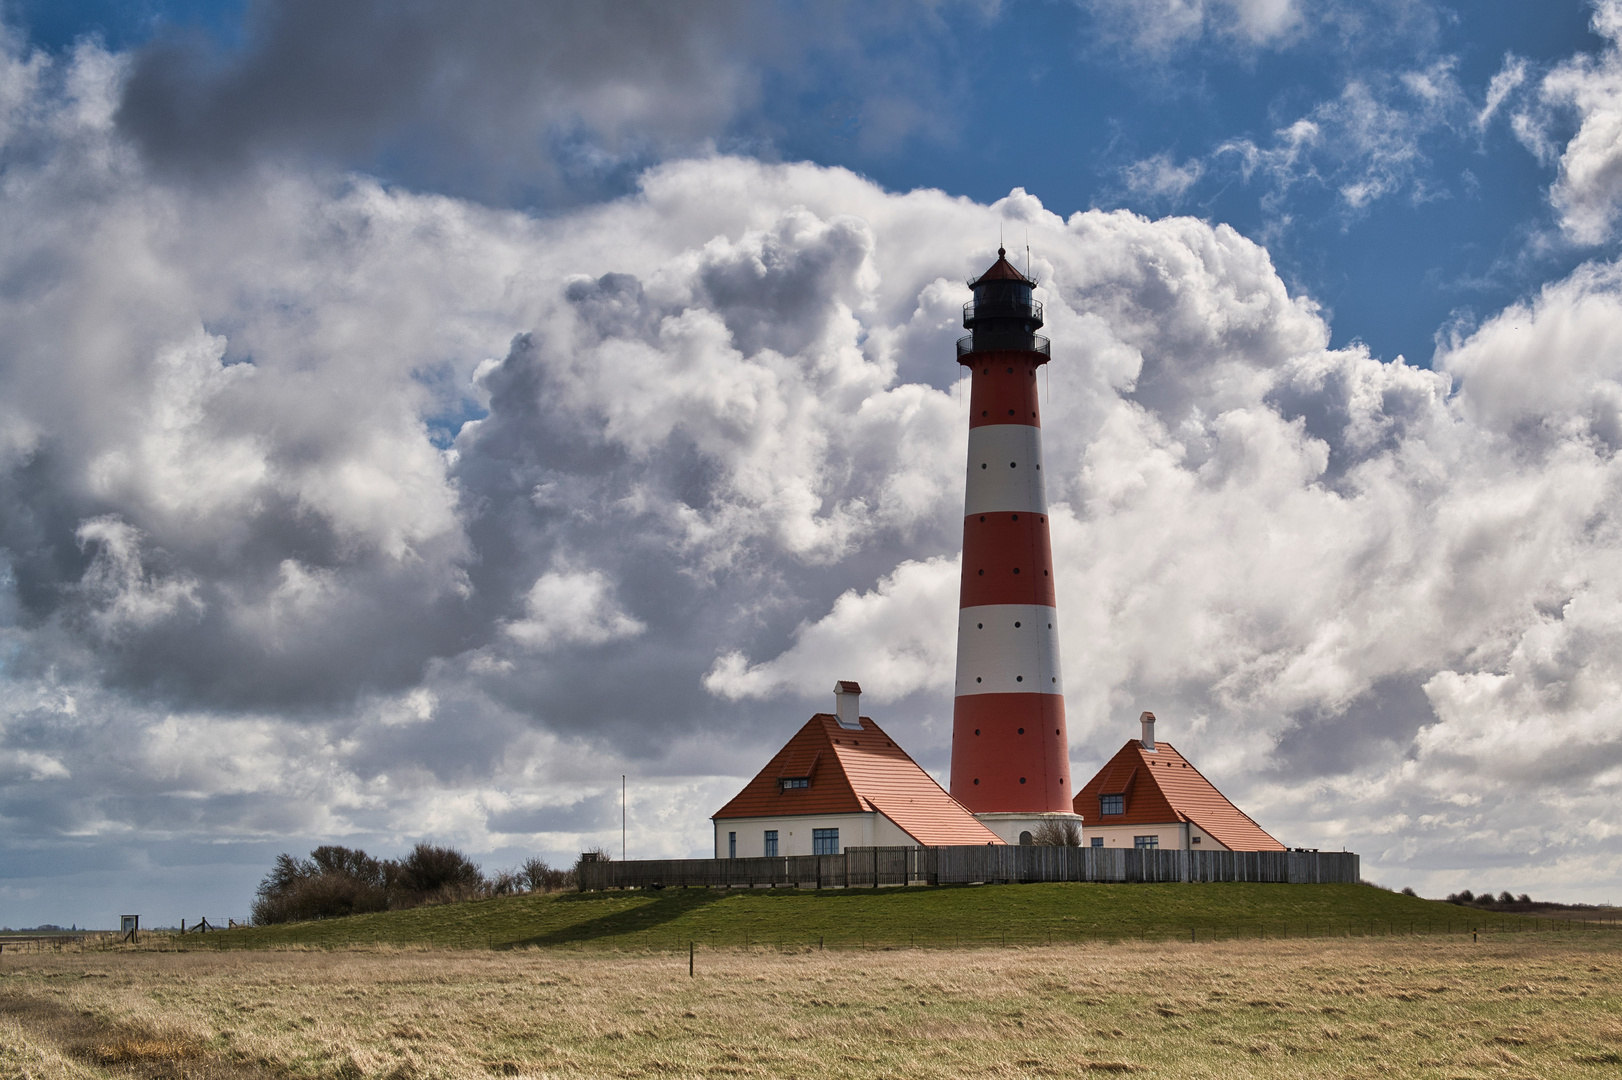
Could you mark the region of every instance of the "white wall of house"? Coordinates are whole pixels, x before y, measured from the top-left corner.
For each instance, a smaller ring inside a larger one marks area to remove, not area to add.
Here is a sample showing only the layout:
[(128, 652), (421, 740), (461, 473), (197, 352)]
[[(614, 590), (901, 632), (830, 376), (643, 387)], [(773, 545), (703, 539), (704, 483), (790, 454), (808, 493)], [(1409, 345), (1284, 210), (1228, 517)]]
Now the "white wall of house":
[(986, 812), (974, 815), (982, 824), (1001, 838), (1006, 844), (1017, 845), (1021, 843), (1021, 834), (1028, 831), (1034, 835), (1046, 821), (1071, 822), (1079, 828), (1084, 827), (1081, 816), (1071, 813), (1038, 813)]
[(839, 828), (839, 852), (850, 846), (917, 846), (917, 841), (884, 815), (875, 812), (859, 813), (713, 819), (715, 835), (715, 858), (727, 858), (729, 849), (728, 833), (736, 833), (738, 858), (765, 856), (765, 831), (776, 830), (778, 834), (778, 856), (813, 854), (813, 829)]
[(1131, 825), (1113, 825), (1103, 826), (1090, 824), (1084, 828), (1083, 846), (1092, 844), (1094, 837), (1102, 837), (1106, 848), (1134, 848), (1137, 836), (1154, 835), (1159, 837), (1159, 848), (1176, 850), (1184, 847), (1183, 829), (1188, 831), (1187, 844), (1189, 850), (1210, 850), (1221, 851), (1229, 850), (1195, 824), (1172, 823)]

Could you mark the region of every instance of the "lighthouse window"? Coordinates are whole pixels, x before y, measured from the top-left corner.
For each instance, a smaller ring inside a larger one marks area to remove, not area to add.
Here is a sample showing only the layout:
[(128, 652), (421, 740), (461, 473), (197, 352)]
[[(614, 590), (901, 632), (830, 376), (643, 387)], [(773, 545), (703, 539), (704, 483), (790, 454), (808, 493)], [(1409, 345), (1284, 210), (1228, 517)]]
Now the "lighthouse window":
[(1120, 794), (1108, 794), (1100, 795), (1100, 814), (1105, 815), (1118, 815), (1124, 813), (1124, 793)]
[(1016, 628), (1020, 628), (1022, 624), (1018, 621), (1017, 620), (1014, 624)]
[(981, 677), (977, 677), (976, 680), (977, 683), (981, 683), (983, 681)]
[(979, 623), (978, 625), (977, 623), (977, 629), (983, 629), (983, 623)]
[(1021, 785), (1026, 784), (1027, 780), (1025, 777), (1021, 777), (1019, 781)]
[(1016, 680), (1017, 682), (1021, 682), (1023, 681), (1023, 677), (1021, 674), (1020, 676), (1016, 676)]
[(813, 854), (820, 855), (831, 855), (839, 853), (839, 830), (835, 828), (819, 829), (813, 829)]
[(1015, 410), (1009, 408), (1008, 413), (1011, 416), (1015, 415)]
[(1018, 574), (1020, 573), (1020, 569), (1016, 567), (1017, 568), (1013, 568), (1013, 573), (1017, 575)]
[(1017, 462), (1010, 462), (1010, 468), (1017, 468)]
[(986, 463), (982, 463), (982, 468), (983, 470), (987, 468), (987, 464)]
[(1025, 733), (1025, 729), (1022, 727), (1017, 729), (1018, 734), (1022, 735)]

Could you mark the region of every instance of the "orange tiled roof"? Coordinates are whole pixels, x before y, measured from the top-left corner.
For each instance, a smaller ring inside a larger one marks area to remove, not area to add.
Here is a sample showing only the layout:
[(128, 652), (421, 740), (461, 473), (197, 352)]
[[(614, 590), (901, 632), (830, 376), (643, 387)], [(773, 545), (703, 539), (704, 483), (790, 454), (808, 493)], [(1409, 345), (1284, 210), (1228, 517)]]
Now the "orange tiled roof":
[[(924, 846), (999, 843), (1003, 842), (959, 804), (868, 717), (861, 717), (861, 731), (840, 728), (836, 716), (819, 712), (804, 725), (743, 790), (712, 817), (730, 818), (876, 811), (886, 816)], [(808, 787), (783, 789), (781, 780), (804, 777), (810, 780)]]
[[(1139, 740), (1131, 740), (1077, 793), (1072, 806), (1088, 825), (1113, 824), (1132, 825), (1190, 821), (1231, 851), (1281, 851), (1287, 849), (1227, 799), (1169, 743), (1157, 740), (1155, 752), (1146, 751)], [(1101, 818), (1099, 797), (1105, 794), (1124, 794), (1124, 814)]]

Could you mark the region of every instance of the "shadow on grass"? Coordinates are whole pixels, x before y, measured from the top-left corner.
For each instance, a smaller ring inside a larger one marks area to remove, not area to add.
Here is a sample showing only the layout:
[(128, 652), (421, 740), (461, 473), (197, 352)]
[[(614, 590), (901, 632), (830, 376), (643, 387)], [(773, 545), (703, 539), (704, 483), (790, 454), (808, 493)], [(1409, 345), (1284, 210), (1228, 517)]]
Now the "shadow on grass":
[[(549, 946), (626, 935), (646, 933), (726, 898), (727, 890), (695, 889), (665, 891), (651, 902), (566, 926), (538, 935), (509, 942), (504, 947)], [(580, 894), (578, 900), (559, 898), (558, 903), (582, 903), (603, 897), (600, 893)]]

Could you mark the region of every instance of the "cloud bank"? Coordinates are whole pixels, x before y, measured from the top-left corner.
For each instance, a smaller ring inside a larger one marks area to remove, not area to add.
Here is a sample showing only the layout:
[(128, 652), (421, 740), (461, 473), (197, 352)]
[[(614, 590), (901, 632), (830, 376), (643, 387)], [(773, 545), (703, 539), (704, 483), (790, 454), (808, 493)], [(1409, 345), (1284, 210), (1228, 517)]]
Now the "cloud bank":
[(683, 854), (704, 847), (708, 816), (843, 676), (862, 680), (878, 717), (931, 769), (945, 766), (967, 407), (953, 352), (966, 277), (985, 266), (1002, 223), (1028, 228), (1056, 351), (1042, 396), (1073, 757), (1083, 773), (1114, 752), (1142, 708), (1233, 797), (1289, 843), (1363, 850), (1371, 874), (1438, 890), (1466, 885), (1592, 894), (1622, 877), (1613, 817), (1622, 762), (1618, 484), (1622, 421), (1622, 270), (1597, 261), (1443, 345), (1429, 370), (1335, 348), (1315, 303), (1286, 289), (1263, 248), (1220, 224), (1093, 211), (1060, 218), (1021, 190), (989, 206), (931, 190), (894, 194), (843, 170), (707, 155), (646, 170), (629, 196), (544, 218), (263, 163), (232, 185), (199, 189), (151, 160), (120, 128), (124, 63), (90, 45), (57, 64), (10, 49), (3, 61), (0, 337), (0, 820), (14, 896), (140, 845), (239, 845), (244, 865), (303, 836), (389, 844), (428, 834), (488, 852), (567, 851), (608, 837), (615, 774), (632, 774), (633, 854)]

